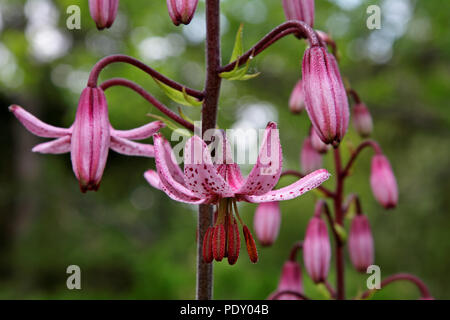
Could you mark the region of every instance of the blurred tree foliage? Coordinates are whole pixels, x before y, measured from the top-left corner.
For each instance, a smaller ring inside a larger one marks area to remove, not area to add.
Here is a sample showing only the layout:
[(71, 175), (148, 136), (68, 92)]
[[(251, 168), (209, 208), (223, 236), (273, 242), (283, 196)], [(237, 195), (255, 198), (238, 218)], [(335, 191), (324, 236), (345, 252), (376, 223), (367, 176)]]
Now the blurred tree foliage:
[[(195, 88), (202, 89), (204, 80), (204, 0), (200, 2), (195, 18), (189, 26), (174, 27), (168, 17), (165, 1), (121, 0), (119, 16), (112, 29), (99, 33), (90, 18), (86, 1), (62, 0), (0, 0), (0, 141), (2, 145), (0, 195), (0, 298), (72, 298), (76, 299), (103, 298), (176, 299), (195, 298), (195, 208), (170, 201), (163, 193), (151, 189), (142, 178), (143, 171), (154, 166), (153, 160), (110, 154), (101, 188), (98, 193), (81, 194), (71, 169), (70, 156), (48, 156), (32, 154), (30, 148), (41, 140), (26, 132), (8, 111), (9, 104), (18, 103), (52, 125), (69, 126), (73, 121), (78, 98), (91, 68), (99, 58), (109, 54), (122, 53), (138, 57), (166, 75)], [(410, 272), (422, 277), (437, 298), (449, 298), (450, 234), (449, 195), (450, 57), (449, 1), (385, 0), (330, 0), (316, 2), (316, 28), (332, 33), (339, 46), (342, 72), (370, 108), (375, 122), (375, 136), (392, 162), (400, 187), (400, 205), (393, 212), (385, 212), (374, 200), (369, 187), (370, 151), (364, 151), (346, 188), (361, 195), (364, 210), (371, 219), (376, 245), (376, 263), (381, 266), (382, 276), (401, 271)], [(253, 61), (251, 69), (262, 73), (257, 79), (245, 82), (224, 81), (219, 114), (219, 125), (224, 128), (243, 126), (262, 128), (269, 119), (278, 121), (281, 131), (285, 168), (299, 169), (298, 152), (310, 125), (306, 115), (292, 116), (286, 107), (290, 92), (300, 75), (300, 63), (305, 44), (292, 36), (280, 41)], [(260, 248), (260, 262), (253, 266), (244, 254), (233, 268), (224, 263), (215, 264), (215, 298), (264, 299), (276, 288), (281, 267), (293, 243), (303, 237), (307, 221), (311, 217), (316, 194), (310, 193), (301, 198), (281, 204), (283, 217), (280, 237), (272, 248)], [(248, 48), (274, 27), (285, 21), (280, 0), (223, 0), (223, 61), (228, 61), (239, 24), (244, 23), (244, 44)], [(111, 122), (118, 128), (128, 128), (148, 122), (147, 112), (157, 113), (152, 107), (128, 89), (114, 88), (107, 92)], [(102, 74), (102, 79), (120, 76), (135, 80), (175, 110), (178, 106), (168, 100), (149, 77), (130, 66), (118, 64), (108, 67)], [(377, 294), (374, 298), (417, 298), (417, 290), (409, 283), (397, 283)], [(82, 291), (69, 291), (66, 287), (66, 267), (72, 264), (80, 265), (82, 272)], [(366, 276), (357, 274), (347, 262), (347, 295), (352, 296), (365, 288)], [(369, 4), (379, 4), (382, 9), (382, 30), (368, 30), (366, 9)], [(81, 30), (68, 30), (66, 8), (73, 4), (79, 5), (82, 13)], [(243, 204), (243, 219), (251, 225), (255, 205)], [(344, 145), (345, 150), (361, 141), (351, 130)], [(322, 297), (305, 275), (306, 292), (313, 297)], [(191, 117), (199, 120), (199, 109), (182, 108)], [(330, 155), (325, 158), (325, 166), (332, 170)], [(334, 283), (333, 267), (329, 281)], [(280, 184), (292, 182), (284, 177)], [(333, 187), (333, 178), (326, 185)]]

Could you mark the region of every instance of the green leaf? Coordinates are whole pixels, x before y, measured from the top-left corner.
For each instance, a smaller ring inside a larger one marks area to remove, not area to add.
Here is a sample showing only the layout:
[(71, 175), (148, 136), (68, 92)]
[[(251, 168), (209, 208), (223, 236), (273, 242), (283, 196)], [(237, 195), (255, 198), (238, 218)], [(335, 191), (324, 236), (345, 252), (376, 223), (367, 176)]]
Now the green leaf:
[(166, 85), (158, 80), (154, 78), (153, 77), (154, 80), (170, 99), (177, 103), (187, 106), (193, 106), (197, 107), (202, 105), (203, 102), (191, 96), (189, 96), (186, 92), (186, 90), (183, 86), (183, 88), (182, 92), (181, 92), (170, 87)]
[(241, 24), (236, 35), (235, 42), (232, 54), (230, 59), (230, 63), (236, 60), (241, 56), (242, 56), (244, 52), (243, 45), (243, 24)]
[(163, 122), (167, 125), (167, 127), (174, 131), (176, 131), (185, 136), (191, 137), (192, 135), (188, 130), (182, 127), (181, 127), (171, 120), (165, 117), (149, 113), (149, 114), (146, 115), (157, 120), (159, 120)]
[(222, 72), (219, 77), (233, 81), (235, 80), (239, 80), (243, 81), (252, 79), (260, 75), (260, 73), (251, 74), (247, 74), (252, 58), (249, 58), (243, 68), (239, 68), (238, 59), (242, 56), (244, 52), (243, 45), (243, 24), (241, 24), (236, 35), (236, 37), (233, 51), (230, 59), (230, 63), (236, 61), (235, 67), (232, 71), (226, 72)]

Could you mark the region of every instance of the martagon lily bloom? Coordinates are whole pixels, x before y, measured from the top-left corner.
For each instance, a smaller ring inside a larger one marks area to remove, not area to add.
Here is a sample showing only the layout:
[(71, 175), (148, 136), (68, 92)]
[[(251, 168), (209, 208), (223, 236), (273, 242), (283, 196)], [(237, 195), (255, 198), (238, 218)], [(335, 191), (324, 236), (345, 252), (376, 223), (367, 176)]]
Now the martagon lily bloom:
[(80, 184), (81, 192), (98, 189), (106, 163), (109, 149), (126, 155), (149, 157), (154, 157), (154, 146), (147, 144), (137, 143), (130, 140), (140, 140), (148, 138), (160, 130), (165, 125), (159, 120), (131, 130), (115, 130), (109, 122), (106, 98), (102, 89), (88, 87), (82, 92), (77, 111), (75, 121), (71, 127), (67, 128), (54, 127), (43, 122), (17, 105), (10, 106), (9, 109), (30, 132), (40, 137), (56, 139), (36, 146), (31, 151), (46, 154), (61, 154), (70, 152), (74, 172)]
[(150, 170), (145, 173), (145, 177), (152, 186), (162, 190), (172, 199), (181, 202), (193, 204), (215, 204), (218, 209), (218, 215), (214, 226), (209, 229), (204, 238), (203, 257), (206, 262), (220, 261), (226, 256), (230, 264), (236, 263), (239, 253), (238, 248), (240, 244), (239, 235), (237, 231), (237, 220), (242, 226), (248, 253), (251, 261), (256, 263), (258, 259), (255, 243), (247, 226), (243, 222), (238, 212), (237, 201), (243, 201), (253, 203), (260, 203), (287, 200), (293, 199), (317, 187), (330, 177), (329, 173), (323, 169), (316, 171), (288, 186), (277, 190), (272, 190), (278, 181), (282, 170), (282, 154), (277, 125), (272, 122), (267, 125), (256, 163), (247, 178), (243, 178), (238, 165), (232, 161), (230, 149), (227, 142), (223, 142), (223, 156), (225, 161), (214, 163), (207, 145), (199, 136), (193, 136), (187, 141), (184, 151), (184, 173), (176, 163), (170, 144), (161, 134), (154, 134), (155, 156), (157, 172)]

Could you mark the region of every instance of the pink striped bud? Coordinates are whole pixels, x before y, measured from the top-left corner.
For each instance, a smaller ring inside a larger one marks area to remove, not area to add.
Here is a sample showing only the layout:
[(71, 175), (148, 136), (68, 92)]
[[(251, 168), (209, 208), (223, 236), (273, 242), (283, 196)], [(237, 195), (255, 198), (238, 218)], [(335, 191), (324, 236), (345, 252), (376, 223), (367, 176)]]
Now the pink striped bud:
[(193, 17), (197, 7), (198, 0), (167, 0), (168, 11), (173, 23), (177, 26), (181, 24), (185, 24), (185, 25), (189, 24)]
[(306, 23), (313, 28), (314, 22), (314, 10), (315, 12), (314, 4), (314, 0), (283, 0), (283, 7), (287, 20), (298, 20), (302, 21)]
[(300, 160), (302, 171), (304, 175), (311, 173), (316, 170), (320, 169), (322, 166), (322, 155), (313, 148), (310, 137), (307, 137), (304, 141), (301, 151), (300, 156)]
[(279, 204), (279, 202), (268, 202), (259, 204), (255, 212), (254, 219), (254, 229), (256, 236), (260, 243), (264, 246), (270, 246), (274, 243), (278, 236), (281, 220), (281, 214)]
[(368, 109), (365, 104), (359, 103), (354, 106), (352, 110), (352, 119), (353, 125), (358, 134), (362, 137), (366, 137), (370, 136), (373, 130), (373, 124), (371, 115)]
[(358, 214), (353, 218), (352, 222), (349, 235), (349, 251), (351, 260), (354, 267), (360, 272), (365, 273), (368, 267), (374, 263), (374, 244), (369, 222), (368, 218), (362, 214)]
[(99, 186), (105, 167), (110, 145), (110, 124), (108, 116), (108, 109), (105, 95), (101, 89), (87, 87), (82, 93), (80, 99), (73, 128), (71, 140), (71, 158), (74, 173), (79, 181), (82, 192), (89, 190), (97, 190)]
[(348, 128), (349, 116), (349, 108), (346, 90), (345, 90), (336, 60), (324, 47), (314, 46), (306, 50), (303, 60), (302, 77), (304, 89), (306, 108), (309, 117), (321, 140), (325, 143), (337, 146), (344, 137)]
[(99, 30), (106, 28), (110, 28), (112, 25), (117, 15), (119, 3), (119, 0), (89, 0), (89, 5), (90, 13), (92, 18), (95, 22)]
[(327, 277), (330, 265), (331, 251), (330, 242), (326, 225), (324, 221), (321, 218), (314, 216), (310, 221), (307, 228), (303, 248), (303, 253), (304, 263), (307, 271), (312, 280), (316, 283), (323, 282)]
[(305, 108), (305, 103), (303, 91), (303, 87), (302, 80), (300, 79), (295, 86), (291, 94), (289, 102), (289, 106), (290, 110), (293, 114), (297, 114), (302, 112)]
[[(284, 264), (277, 291), (280, 292), (285, 291), (289, 291), (296, 292), (303, 295), (302, 278), (301, 269), (299, 263), (295, 261), (288, 261)], [(278, 296), (277, 300), (300, 300), (300, 298), (291, 294), (286, 293)]]
[(312, 147), (318, 152), (322, 154), (325, 153), (330, 149), (330, 145), (325, 144), (320, 138), (316, 132), (314, 128), (311, 128), (310, 133), (310, 138)]
[(384, 155), (380, 154), (376, 154), (372, 159), (371, 170), (371, 175), (370, 180), (372, 191), (375, 197), (380, 204), (387, 209), (395, 208), (398, 202), (398, 191), (397, 182), (388, 159)]

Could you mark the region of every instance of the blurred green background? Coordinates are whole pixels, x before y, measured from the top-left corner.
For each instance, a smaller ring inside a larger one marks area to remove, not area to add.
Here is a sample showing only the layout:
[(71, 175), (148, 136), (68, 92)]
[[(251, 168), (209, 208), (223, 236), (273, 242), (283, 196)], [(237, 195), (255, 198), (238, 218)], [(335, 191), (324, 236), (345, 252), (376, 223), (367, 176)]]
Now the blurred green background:
[[(63, 0), (0, 0), (0, 142), (2, 146), (0, 193), (0, 299), (70, 298), (77, 299), (191, 299), (195, 297), (196, 208), (171, 201), (162, 192), (151, 189), (143, 178), (143, 171), (155, 166), (152, 159), (127, 157), (111, 152), (100, 190), (96, 193), (81, 194), (71, 168), (69, 155), (40, 155), (29, 152), (34, 145), (44, 141), (28, 133), (8, 111), (9, 104), (18, 103), (50, 124), (68, 127), (73, 121), (78, 99), (91, 67), (106, 54), (123, 53), (137, 57), (168, 76), (193, 88), (202, 89), (204, 81), (204, 1), (200, 1), (195, 18), (189, 26), (175, 27), (168, 17), (165, 1), (121, 0), (118, 19), (109, 31), (98, 32), (89, 16), (87, 1)], [(376, 247), (376, 263), (381, 267), (382, 277), (398, 272), (411, 272), (423, 278), (436, 298), (450, 298), (448, 271), (450, 266), (449, 165), (450, 117), (449, 104), (450, 82), (450, 1), (380, 0), (316, 0), (316, 28), (330, 32), (339, 45), (341, 70), (371, 110), (375, 125), (374, 135), (391, 161), (399, 184), (400, 202), (397, 209), (387, 212), (373, 199), (369, 184), (371, 150), (365, 151), (357, 163), (345, 190), (359, 193), (372, 224)], [(221, 128), (251, 127), (263, 128), (270, 119), (280, 123), (285, 169), (299, 169), (299, 150), (310, 126), (306, 115), (290, 115), (287, 104), (291, 89), (300, 76), (304, 42), (290, 35), (253, 60), (251, 69), (262, 73), (260, 77), (246, 82), (223, 82), (219, 119)], [(281, 268), (293, 243), (303, 238), (307, 221), (312, 215), (316, 194), (310, 193), (298, 199), (282, 203), (281, 235), (271, 248), (260, 248), (260, 263), (250, 264), (243, 247), (238, 264), (216, 263), (214, 293), (217, 299), (264, 299), (276, 288)], [(228, 61), (239, 24), (244, 22), (244, 45), (248, 48), (274, 27), (285, 20), (280, 0), (222, 0), (222, 60)], [(149, 122), (148, 112), (159, 113), (129, 89), (113, 88), (107, 92), (111, 123), (120, 130)], [(175, 110), (178, 106), (168, 100), (148, 76), (130, 66), (118, 64), (108, 67), (102, 74), (102, 79), (120, 76), (135, 80)], [(415, 299), (419, 293), (413, 285), (399, 282), (378, 293), (374, 298)], [(347, 295), (351, 297), (365, 288), (366, 276), (357, 274), (351, 266), (346, 252)], [(66, 268), (74, 263), (82, 269), (82, 291), (66, 289)], [(369, 30), (366, 26), (368, 4), (378, 4), (382, 9), (382, 30)], [(79, 5), (82, 13), (81, 30), (68, 30), (66, 8), (73, 4)], [(255, 205), (242, 204), (243, 220), (251, 226)], [(304, 273), (306, 294), (315, 298), (323, 297)], [(351, 129), (344, 142), (344, 151), (361, 141)], [(198, 109), (182, 108), (194, 120), (200, 117)], [(332, 171), (332, 159), (327, 155), (323, 166)], [(332, 266), (329, 280), (334, 284), (334, 270)], [(283, 178), (282, 185), (292, 182), (289, 178)], [(332, 188), (334, 178), (325, 184)]]

